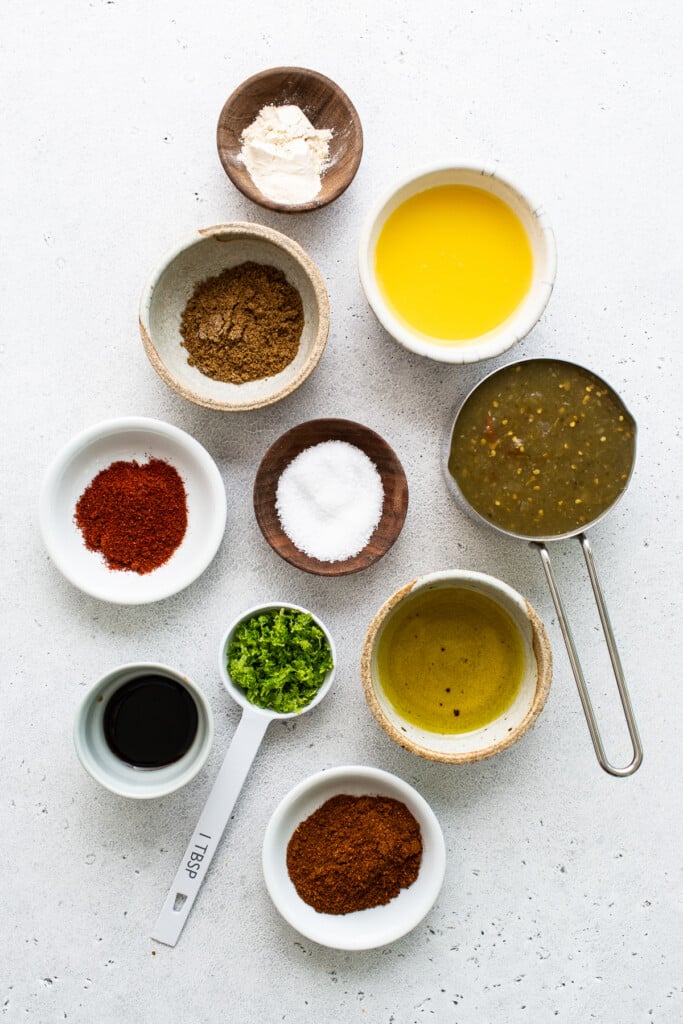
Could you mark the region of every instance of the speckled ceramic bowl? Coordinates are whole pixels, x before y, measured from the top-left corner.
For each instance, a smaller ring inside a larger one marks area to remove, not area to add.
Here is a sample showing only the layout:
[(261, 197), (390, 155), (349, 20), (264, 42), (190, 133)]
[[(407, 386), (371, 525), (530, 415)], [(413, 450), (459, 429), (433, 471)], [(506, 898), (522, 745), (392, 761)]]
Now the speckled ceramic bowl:
[[(295, 391), (314, 370), (323, 352), (329, 332), (329, 300), (324, 282), (316, 265), (298, 244), (281, 233), (255, 223), (229, 223), (198, 230), (175, 246), (162, 260), (145, 285), (140, 302), (139, 321), (142, 342), (151, 364), (164, 383), (182, 397), (198, 405), (221, 411), (235, 412), (252, 410), (275, 403)], [(300, 294), (303, 303), (304, 323), (297, 355), (285, 369), (273, 376), (240, 384), (219, 381), (206, 376), (189, 363), (180, 332), (181, 316), (197, 285), (208, 278), (248, 261), (273, 266), (284, 273), (288, 281)]]
[[(546, 701), (552, 679), (552, 658), (549, 640), (542, 621), (527, 600), (502, 581), (480, 573), (455, 570), (448, 570), (427, 575), (412, 581), (392, 595), (379, 611), (369, 627), (362, 654), (361, 672), (366, 699), (376, 720), (393, 740), (406, 749), (427, 759), (449, 763), (467, 763), (487, 758), (508, 748), (525, 734), (539, 715)], [(377, 650), (382, 633), (398, 606), (419, 591), (454, 587), (470, 589), (495, 601), (512, 619), (523, 641), (525, 665), (521, 686), (511, 706), (500, 716), (481, 728), (466, 733), (448, 734), (431, 732), (420, 728), (403, 718), (391, 704), (382, 688), (377, 665)]]

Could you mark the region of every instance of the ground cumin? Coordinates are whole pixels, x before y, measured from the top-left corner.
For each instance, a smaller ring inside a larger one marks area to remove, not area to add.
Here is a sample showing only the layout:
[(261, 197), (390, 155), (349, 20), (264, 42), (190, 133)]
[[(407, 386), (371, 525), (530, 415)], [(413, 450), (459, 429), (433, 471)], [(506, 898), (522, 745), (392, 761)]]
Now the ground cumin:
[(287, 848), (287, 867), (289, 875), (300, 897), (318, 912), (339, 915), (385, 904), (414, 882), (418, 875), (422, 854), (422, 839), (419, 824), (403, 803), (388, 797), (339, 795), (328, 800), (295, 829)]
[(272, 376), (282, 371), (294, 358), (297, 352), (304, 321), (302, 300), (297, 290), (288, 283), (283, 272), (271, 266), (258, 264), (250, 261), (229, 269), (200, 283), (183, 311), (180, 329), (189, 364), (213, 379), (237, 384)]

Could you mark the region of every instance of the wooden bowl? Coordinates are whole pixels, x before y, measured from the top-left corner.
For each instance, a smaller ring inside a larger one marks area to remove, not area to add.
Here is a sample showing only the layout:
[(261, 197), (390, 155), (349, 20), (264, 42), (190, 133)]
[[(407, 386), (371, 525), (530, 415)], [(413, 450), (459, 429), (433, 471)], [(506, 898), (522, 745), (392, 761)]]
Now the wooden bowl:
[[(249, 199), (268, 209), (288, 213), (312, 210), (325, 206), (340, 196), (353, 180), (361, 160), (363, 145), (363, 135), (359, 116), (350, 100), (337, 84), (318, 72), (298, 67), (279, 67), (264, 71), (249, 78), (232, 93), (223, 106), (217, 126), (217, 143), (219, 158), (227, 175), (236, 187)], [(270, 200), (257, 188), (245, 166), (240, 160), (241, 134), (256, 118), (264, 106), (297, 105), (317, 129), (330, 129), (333, 133), (330, 142), (330, 162), (322, 177), (322, 187), (316, 198), (307, 203), (287, 205)]]
[[(254, 485), (254, 508), (258, 524), (265, 538), (274, 550), (286, 561), (302, 570), (315, 575), (336, 576), (352, 574), (366, 568), (381, 558), (396, 541), (405, 520), (408, 504), (408, 486), (403, 468), (396, 454), (383, 438), (365, 426), (349, 420), (330, 418), (307, 421), (286, 432), (266, 452), (258, 469)], [(286, 466), (300, 453), (311, 446), (331, 440), (345, 441), (362, 450), (374, 463), (380, 475), (384, 491), (384, 503), (379, 523), (365, 548), (356, 555), (343, 561), (325, 562), (310, 556), (298, 549), (284, 532), (276, 510), (276, 497), (278, 481)]]
[[(142, 342), (151, 365), (165, 384), (186, 400), (210, 409), (227, 412), (248, 411), (270, 405), (286, 397), (302, 384), (316, 367), (325, 347), (329, 330), (329, 303), (325, 284), (318, 268), (302, 248), (287, 236), (259, 224), (234, 222), (197, 230), (168, 252), (146, 282), (140, 301), (139, 324)], [(189, 363), (180, 332), (182, 312), (199, 282), (248, 261), (276, 267), (298, 291), (303, 302), (304, 324), (297, 354), (290, 364), (275, 375), (239, 384), (214, 380)]]

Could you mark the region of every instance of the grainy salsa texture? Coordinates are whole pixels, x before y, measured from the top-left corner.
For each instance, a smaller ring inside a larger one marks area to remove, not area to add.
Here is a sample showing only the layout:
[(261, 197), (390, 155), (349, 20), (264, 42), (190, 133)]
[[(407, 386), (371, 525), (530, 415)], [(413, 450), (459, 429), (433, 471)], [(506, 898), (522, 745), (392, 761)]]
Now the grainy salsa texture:
[(552, 537), (576, 532), (600, 516), (617, 500), (628, 483), (635, 453), (635, 422), (617, 395), (601, 380), (583, 368), (564, 361), (540, 359), (509, 365), (485, 380), (467, 399), (455, 422), (451, 443), (448, 469), (471, 507), (494, 525), (525, 537)]

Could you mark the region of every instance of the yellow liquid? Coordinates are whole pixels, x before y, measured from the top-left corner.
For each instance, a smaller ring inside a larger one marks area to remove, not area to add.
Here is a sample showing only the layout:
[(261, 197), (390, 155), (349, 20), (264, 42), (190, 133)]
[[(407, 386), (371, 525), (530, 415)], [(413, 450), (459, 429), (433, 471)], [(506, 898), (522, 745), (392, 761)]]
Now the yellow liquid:
[(525, 650), (519, 630), (507, 612), (491, 599), (469, 589), (453, 587), (421, 591), (403, 602), (388, 620), (379, 640), (377, 662), (380, 685), (392, 706), (405, 720), (427, 731), (445, 734), (464, 733), (480, 728), (497, 718), (511, 706), (520, 688), (525, 669)]
[(520, 304), (530, 288), (533, 266), (531, 246), (521, 221), (506, 203), (484, 190), (466, 185), (447, 185), (426, 190), (405, 201), (386, 219), (375, 248), (375, 270), (384, 298), (400, 321), (436, 341), (450, 344), (478, 337), (502, 324)]

